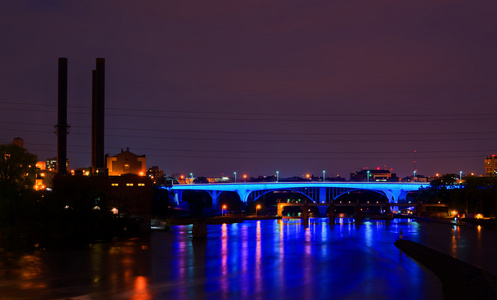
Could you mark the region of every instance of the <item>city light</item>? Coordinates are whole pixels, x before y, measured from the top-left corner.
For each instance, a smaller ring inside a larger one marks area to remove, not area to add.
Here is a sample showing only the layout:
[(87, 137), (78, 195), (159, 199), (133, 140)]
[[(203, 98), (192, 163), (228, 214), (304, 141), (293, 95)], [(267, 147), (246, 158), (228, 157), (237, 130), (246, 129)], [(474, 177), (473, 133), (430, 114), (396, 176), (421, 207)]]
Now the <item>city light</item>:
[(224, 216), (226, 214), (227, 206), (228, 205), (223, 205), (222, 208), (222, 215)]
[(235, 184), (237, 180), (236, 174), (237, 176), (236, 170), (234, 173), (234, 180)]
[(258, 216), (258, 210), (262, 207), (260, 205), (256, 205), (256, 216)]
[(280, 181), (279, 180), (279, 171), (276, 171), (276, 182)]
[(325, 170), (323, 170), (323, 180), (321, 181), (325, 182), (325, 177), (326, 179), (325, 175), (326, 177), (325, 173), (326, 174)]

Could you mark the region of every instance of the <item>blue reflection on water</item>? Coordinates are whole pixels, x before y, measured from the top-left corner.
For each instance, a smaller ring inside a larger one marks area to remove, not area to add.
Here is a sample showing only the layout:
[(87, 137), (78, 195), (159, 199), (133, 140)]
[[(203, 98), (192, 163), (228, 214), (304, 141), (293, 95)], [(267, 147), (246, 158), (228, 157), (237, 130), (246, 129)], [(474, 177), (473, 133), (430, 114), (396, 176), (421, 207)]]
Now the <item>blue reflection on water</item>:
[[(330, 227), (327, 219), (313, 218), (306, 229), (300, 220), (288, 219), (279, 220), (247, 221), (238, 224), (208, 225), (209, 234), (206, 241), (191, 240), (188, 233), (179, 226), (173, 232), (173, 244), (178, 245), (171, 254), (171, 260), (176, 262), (176, 268), (188, 268), (189, 272), (185, 274), (180, 271), (177, 279), (178, 287), (184, 287), (186, 293), (168, 290), (159, 292), (157, 296), (185, 296), (195, 298), (228, 299), (248, 298), (265, 299), (277, 298), (292, 299), (327, 299), (331, 298), (342, 299), (433, 299), (442, 298), (441, 284), (435, 275), (400, 252), (393, 244), (402, 229), (405, 236), (415, 233), (417, 224), (406, 220), (380, 221), (369, 221), (357, 226), (345, 219)], [(156, 283), (162, 279), (155, 278)]]
[(150, 237), (98, 244), (88, 251), (39, 252), (15, 257), (0, 253), (0, 299), (30, 299), (34, 294), (39, 299), (134, 299), (138, 300), (159, 299), (384, 299), (443, 299), (441, 282), (433, 273), (406, 256), (394, 246), (394, 241), (398, 239), (401, 231), (405, 239), (414, 240), (448, 253), (455, 252), (463, 258), (484, 257), (479, 260), (488, 264), (494, 256), (474, 251), (493, 251), (496, 239), (493, 232), (451, 228), (446, 225), (419, 225), (411, 220), (367, 221), (357, 226), (350, 219), (340, 219), (333, 225), (323, 218), (311, 218), (307, 227), (298, 219), (247, 221), (236, 224), (208, 225), (208, 239), (191, 239), (192, 226), (172, 226), (169, 232), (153, 232)]

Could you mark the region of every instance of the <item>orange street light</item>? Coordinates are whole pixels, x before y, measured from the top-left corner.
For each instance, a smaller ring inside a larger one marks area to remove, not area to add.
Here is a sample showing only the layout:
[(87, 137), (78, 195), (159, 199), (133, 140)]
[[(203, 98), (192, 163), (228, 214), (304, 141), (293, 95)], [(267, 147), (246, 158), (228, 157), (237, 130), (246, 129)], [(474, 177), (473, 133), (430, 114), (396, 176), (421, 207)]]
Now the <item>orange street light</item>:
[(260, 205), (256, 205), (256, 216), (258, 216), (258, 210), (262, 207)]
[(226, 208), (227, 210), (227, 205), (223, 205), (222, 208), (222, 213), (223, 217), (225, 214)]
[(247, 175), (245, 173), (243, 176), (244, 180), (245, 183), (246, 181)]

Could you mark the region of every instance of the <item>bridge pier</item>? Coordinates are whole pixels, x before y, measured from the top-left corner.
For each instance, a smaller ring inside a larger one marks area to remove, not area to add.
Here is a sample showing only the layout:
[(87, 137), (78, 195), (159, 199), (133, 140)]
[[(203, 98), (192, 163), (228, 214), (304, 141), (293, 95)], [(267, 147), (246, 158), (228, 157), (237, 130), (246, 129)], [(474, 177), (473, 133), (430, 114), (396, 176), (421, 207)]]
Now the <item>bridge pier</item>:
[(319, 188), (319, 203), (327, 203), (327, 189), (323, 187)]
[(209, 191), (208, 192), (211, 197), (212, 201), (212, 208), (214, 209), (218, 209), (219, 207), (219, 197), (221, 193), (221, 191), (213, 190)]

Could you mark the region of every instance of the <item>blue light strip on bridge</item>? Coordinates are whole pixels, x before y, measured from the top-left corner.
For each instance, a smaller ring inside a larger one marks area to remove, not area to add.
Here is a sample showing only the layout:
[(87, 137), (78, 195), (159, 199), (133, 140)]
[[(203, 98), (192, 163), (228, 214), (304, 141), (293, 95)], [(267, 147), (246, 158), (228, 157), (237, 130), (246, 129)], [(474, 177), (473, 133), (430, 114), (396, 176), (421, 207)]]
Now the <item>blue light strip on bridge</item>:
[(194, 190), (217, 191), (231, 191), (246, 190), (250, 191), (261, 190), (275, 190), (301, 188), (347, 188), (367, 190), (403, 190), (407, 192), (412, 191), (416, 191), (422, 188), (428, 188), (431, 184), (424, 182), (405, 183), (371, 182), (367, 183), (363, 182), (307, 182), (303, 183), (299, 182), (294, 183), (282, 182), (276, 183), (224, 183), (202, 184), (184, 184), (174, 185), (167, 189), (178, 190)]

